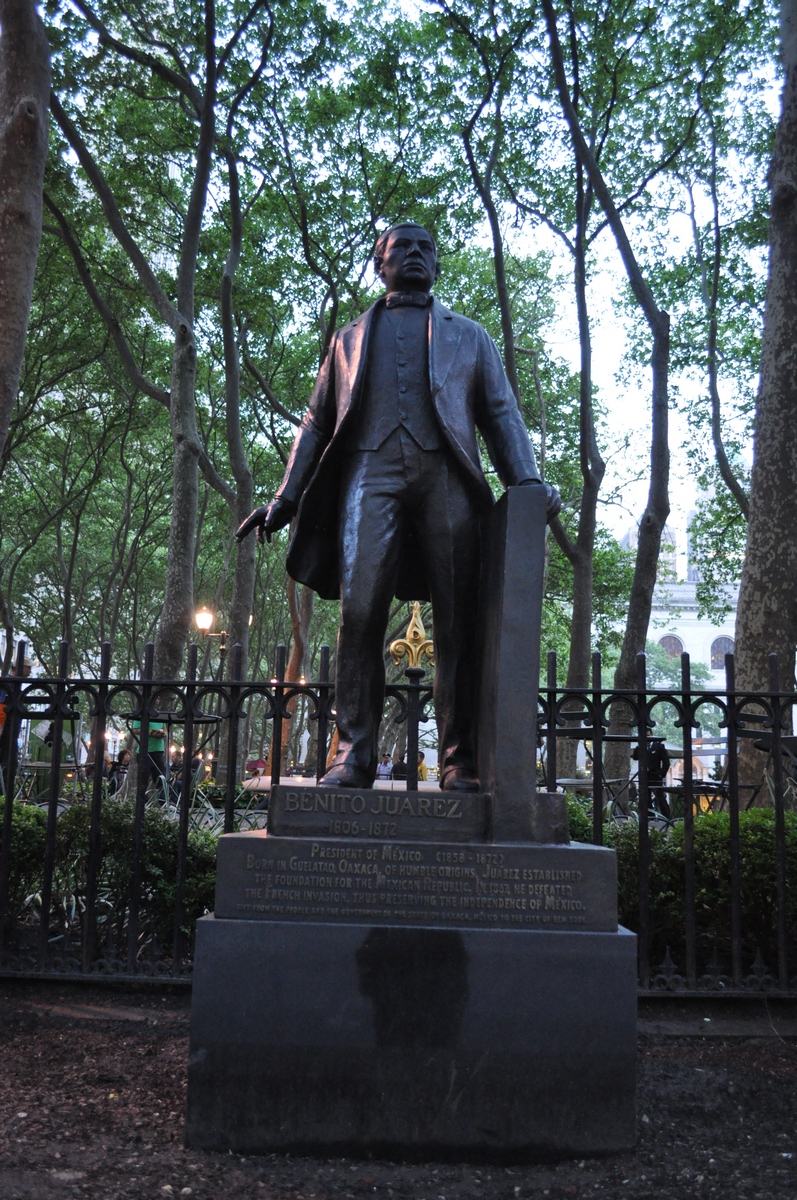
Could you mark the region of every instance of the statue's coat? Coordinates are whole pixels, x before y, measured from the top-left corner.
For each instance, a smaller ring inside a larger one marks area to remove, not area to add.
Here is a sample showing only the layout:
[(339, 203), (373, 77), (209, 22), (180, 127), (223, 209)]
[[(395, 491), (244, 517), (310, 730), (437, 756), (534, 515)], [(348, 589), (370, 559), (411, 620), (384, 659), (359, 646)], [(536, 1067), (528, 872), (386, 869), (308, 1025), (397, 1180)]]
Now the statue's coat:
[[(287, 560), (288, 574), (329, 600), (339, 598), (338, 551), (339, 495), (345, 434), (355, 416), (362, 391), (370, 336), (378, 301), (361, 315), (335, 333), (315, 385), (307, 412), (301, 422), (277, 496), (299, 506)], [(495, 344), (479, 324), (451, 311), (433, 298), (429, 307), (429, 380), (432, 399), (445, 439), (472, 486), (478, 505), (486, 511), (493, 504), (493, 494), (482, 469), (476, 433), (481, 433), (501, 482), (507, 487), (539, 476), (531, 444)], [(396, 592), (399, 599), (425, 599), (429, 597), (421, 563), (409, 544), (405, 546)]]

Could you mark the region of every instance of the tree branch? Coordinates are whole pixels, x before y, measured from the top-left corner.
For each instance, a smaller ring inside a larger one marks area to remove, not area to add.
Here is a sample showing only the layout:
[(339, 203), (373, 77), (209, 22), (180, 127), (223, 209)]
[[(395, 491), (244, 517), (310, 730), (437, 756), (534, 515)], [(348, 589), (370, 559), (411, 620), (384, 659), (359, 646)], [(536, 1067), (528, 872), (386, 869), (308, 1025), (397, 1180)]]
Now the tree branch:
[(271, 408), (279, 415), (293, 425), (298, 427), (302, 421), (292, 414), (278, 399), (267, 379), (260, 371), (250, 357), (245, 324), (240, 324), (239, 329), (243, 361), (246, 368), (259, 385), (266, 397)]
[(170, 393), (147, 379), (139, 368), (117, 318), (96, 287), (87, 264), (63, 214), (49, 195), (44, 193), (44, 202), (57, 221), (59, 227), (46, 226), (45, 228), (60, 237), (71, 254), (78, 274), (88, 295), (107, 328), (124, 367), (133, 385), (142, 392), (161, 403), (168, 410), (170, 406)]
[(653, 333), (662, 335), (669, 323), (666, 315), (660, 311), (638, 265), (618, 211), (602, 173), (584, 137), (571, 98), (564, 69), (562, 52), (552, 0), (542, 0), (548, 32), (555, 78), (561, 106), (569, 128), (574, 147), (587, 172), (594, 191), (600, 202), (613, 233), (633, 292), (642, 309)]
[(175, 333), (179, 332), (181, 326), (188, 324), (179, 311), (169, 300), (146, 260), (145, 256), (127, 228), (119, 210), (113, 193), (99, 167), (75, 126), (64, 110), (55, 94), (51, 92), (51, 110), (65, 137), (74, 150), (100, 201), (111, 231), (129, 258), (140, 280), (159, 314)]
[(142, 66), (148, 67), (155, 75), (174, 88), (189, 100), (198, 117), (201, 112), (202, 97), (190, 77), (173, 70), (153, 55), (127, 45), (112, 35), (108, 28), (83, 0), (74, 0), (75, 6), (82, 14), (88, 23), (99, 35), (100, 45), (109, 47), (128, 60)]

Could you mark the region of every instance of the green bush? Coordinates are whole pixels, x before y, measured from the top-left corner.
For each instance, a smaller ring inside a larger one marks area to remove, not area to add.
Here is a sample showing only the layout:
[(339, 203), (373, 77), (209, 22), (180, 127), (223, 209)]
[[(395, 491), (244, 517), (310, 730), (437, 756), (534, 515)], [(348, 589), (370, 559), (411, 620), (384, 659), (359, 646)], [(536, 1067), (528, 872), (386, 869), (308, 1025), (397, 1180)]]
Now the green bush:
[[(139, 929), (144, 936), (155, 934), (162, 950), (169, 952), (173, 942), (178, 846), (178, 824), (157, 807), (150, 807), (145, 812), (143, 831)], [(101, 860), (97, 897), (98, 934), (101, 944), (106, 938), (119, 947), (125, 934), (132, 881), (134, 842), (134, 802), (108, 799), (103, 802), (101, 814)], [(72, 912), (83, 915), (85, 907), (90, 826), (90, 805), (77, 802), (62, 814), (57, 825), (54, 903), (65, 919)], [(193, 831), (188, 836), (186, 875), (184, 932), (193, 940), (193, 929), (197, 917), (212, 909), (215, 885), (216, 839), (210, 834)]]
[(592, 803), (568, 794), (567, 800), (569, 831), (571, 841), (586, 842), (591, 843), (593, 839), (593, 826)]
[[(756, 809), (740, 814), (740, 850), (743, 957), (747, 969), (759, 950), (771, 971), (777, 964), (777, 902), (774, 810)], [(730, 819), (727, 812), (696, 817), (694, 825), (695, 908), (699, 964), (705, 965), (716, 947), (721, 961), (730, 962), (731, 896)], [(679, 967), (685, 966), (685, 868), (683, 823), (679, 822), (669, 830), (650, 829), (650, 926), (652, 963), (657, 966), (668, 948)], [(605, 825), (605, 842), (617, 851), (620, 924), (638, 932), (638, 900), (639, 828), (635, 822)], [(797, 943), (797, 815), (786, 812), (787, 934), (793, 962)]]
[[(43, 811), (37, 807), (18, 804), (13, 805), (10, 846), (9, 896), (4, 929), (7, 935), (18, 919), (26, 901), (40, 890), (41, 886), (46, 828), (46, 817)], [(4, 801), (0, 796), (0, 849), (3, 841)]]

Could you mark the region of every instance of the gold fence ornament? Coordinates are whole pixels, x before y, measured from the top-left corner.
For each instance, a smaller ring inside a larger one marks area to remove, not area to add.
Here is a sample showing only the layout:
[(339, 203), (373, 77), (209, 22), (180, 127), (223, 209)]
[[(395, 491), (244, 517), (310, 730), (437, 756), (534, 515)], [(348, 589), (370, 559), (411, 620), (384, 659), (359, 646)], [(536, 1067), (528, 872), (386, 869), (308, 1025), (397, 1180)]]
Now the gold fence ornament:
[(390, 643), (389, 650), (394, 662), (398, 664), (403, 657), (407, 656), (409, 668), (422, 668), (424, 655), (430, 665), (434, 665), (434, 652), (432, 640), (426, 638), (426, 632), (421, 617), (421, 603), (416, 601), (412, 603), (412, 615), (404, 638), (397, 639)]

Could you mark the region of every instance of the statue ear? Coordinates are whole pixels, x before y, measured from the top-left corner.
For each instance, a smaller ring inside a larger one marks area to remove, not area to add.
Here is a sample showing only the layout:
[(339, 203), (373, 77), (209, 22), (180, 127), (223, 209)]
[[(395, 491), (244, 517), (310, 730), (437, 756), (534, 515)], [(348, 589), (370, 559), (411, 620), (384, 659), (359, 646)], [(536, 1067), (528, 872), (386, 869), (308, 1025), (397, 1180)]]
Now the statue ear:
[(435, 282), (441, 276), (442, 272), (442, 268), (438, 260), (436, 265)]

